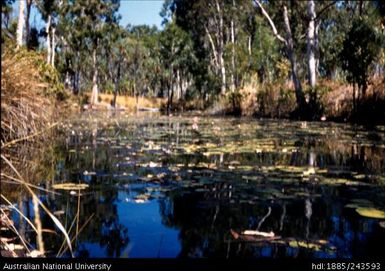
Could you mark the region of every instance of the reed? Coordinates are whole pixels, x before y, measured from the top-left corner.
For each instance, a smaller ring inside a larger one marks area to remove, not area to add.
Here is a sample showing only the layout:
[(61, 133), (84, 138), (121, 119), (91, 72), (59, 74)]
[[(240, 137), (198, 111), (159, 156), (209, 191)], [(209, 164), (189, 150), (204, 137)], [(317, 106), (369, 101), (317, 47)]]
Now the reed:
[[(0, 194), (4, 204), (0, 209), (2, 214), (1, 223), (6, 225), (15, 235), (24, 248), (24, 252), (30, 257), (35, 250), (35, 255), (41, 256), (45, 254), (44, 248), (43, 229), (40, 217), (41, 209), (48, 215), (63, 235), (66, 244), (71, 254), (73, 254), (70, 238), (65, 228), (59, 220), (39, 198), (35, 191), (40, 188), (33, 184), (34, 176), (29, 174), (38, 168), (40, 163), (34, 164), (31, 154), (32, 146), (45, 144), (43, 139), (48, 138), (53, 127), (58, 124), (53, 122), (55, 115), (56, 94), (61, 89), (56, 71), (45, 63), (43, 56), (33, 51), (29, 51), (24, 48), (16, 49), (9, 46), (2, 51), (1, 60), (1, 164), (2, 171), (1, 176), (1, 183), (10, 182), (18, 185), (32, 197), (34, 205), (35, 218), (33, 222), (23, 214), (23, 210), (19, 209), (7, 198), (8, 194)], [(38, 253), (25, 239), (19, 229), (15, 227), (13, 222), (6, 212), (7, 208), (16, 211), (31, 227), (36, 234), (37, 240)], [(10, 256), (16, 257), (26, 254), (14, 252), (17, 241), (1, 239), (1, 248), (8, 250)], [(13, 243), (13, 251), (9, 245)]]

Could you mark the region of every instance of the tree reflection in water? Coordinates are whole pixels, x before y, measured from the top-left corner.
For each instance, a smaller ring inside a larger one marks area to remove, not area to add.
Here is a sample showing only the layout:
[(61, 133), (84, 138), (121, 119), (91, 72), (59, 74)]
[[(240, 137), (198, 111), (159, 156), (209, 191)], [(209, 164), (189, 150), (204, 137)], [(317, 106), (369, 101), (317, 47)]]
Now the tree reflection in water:
[[(199, 124), (199, 134), (191, 131), (191, 118), (131, 118), (101, 119), (85, 117), (72, 123), (68, 130), (63, 129), (50, 149), (50, 158), (34, 171), (50, 173), (45, 177), (41, 173), (38, 178), (48, 190), (52, 184), (69, 181), (87, 183), (90, 187), (81, 192), (79, 208), (79, 229), (93, 215), (90, 221), (78, 235), (74, 245), (77, 257), (217, 257), (226, 258), (249, 257), (338, 257), (379, 256), (381, 250), (374, 249), (379, 242), (384, 243), (384, 228), (379, 225), (379, 220), (359, 216), (354, 209), (345, 206), (366, 200), (379, 210), (385, 206), (384, 178), (385, 174), (385, 135), (383, 130), (368, 132), (364, 129), (339, 124), (309, 123), (307, 129), (302, 129), (298, 122), (247, 121), (240, 119), (202, 119)], [(62, 212), (58, 216), (68, 230), (78, 213), (78, 197), (70, 195), (68, 191), (61, 191), (61, 195), (41, 193), (41, 197), (53, 212)], [(274, 241), (247, 242), (233, 237), (231, 230), (239, 233), (245, 230), (271, 231), (281, 238)], [(46, 250), (58, 251), (63, 241), (62, 236), (44, 233)], [(19, 203), (24, 213), (33, 220), (30, 201), (22, 201), (22, 196), (18, 194), (11, 199)], [(40, 215), (45, 229), (56, 229), (44, 213)], [(18, 227), (27, 235), (31, 235), (28, 226), (21, 219)], [(75, 236), (76, 227), (72, 227), (71, 236)], [(317, 241), (328, 245), (316, 247)], [(33, 244), (35, 236), (28, 238)]]

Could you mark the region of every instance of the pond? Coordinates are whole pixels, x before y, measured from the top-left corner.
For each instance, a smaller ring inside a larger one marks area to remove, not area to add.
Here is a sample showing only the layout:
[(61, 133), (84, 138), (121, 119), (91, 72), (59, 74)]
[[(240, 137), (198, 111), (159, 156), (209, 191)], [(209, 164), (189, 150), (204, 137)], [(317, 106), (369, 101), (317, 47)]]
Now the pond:
[[(47, 166), (53, 169), (53, 175), (39, 181), (39, 185), (55, 193), (41, 191), (39, 197), (59, 218), (74, 240), (74, 253), (75, 257), (188, 258), (216, 257), (225, 258), (297, 257), (316, 258), (350, 258), (380, 255), (375, 244), (385, 242), (385, 127), (377, 127), (370, 130), (357, 126), (324, 122), (297, 122), (281, 120), (258, 120), (254, 119), (175, 116), (170, 117), (147, 114), (136, 115), (86, 112), (62, 123), (52, 146), (54, 158)], [(46, 214), (41, 212), (43, 229), (54, 229), (58, 233), (44, 232), (45, 250), (55, 256), (63, 242), (63, 237)], [(32, 217), (32, 202), (28, 197), (20, 196), (24, 206), (22, 211)], [(14, 213), (14, 221), (20, 227), (23, 220)], [(70, 251), (61, 249), (63, 257), (70, 257)], [(82, 184), (67, 188), (62, 185), (67, 183)], [(30, 242), (35, 242), (30, 232)]]

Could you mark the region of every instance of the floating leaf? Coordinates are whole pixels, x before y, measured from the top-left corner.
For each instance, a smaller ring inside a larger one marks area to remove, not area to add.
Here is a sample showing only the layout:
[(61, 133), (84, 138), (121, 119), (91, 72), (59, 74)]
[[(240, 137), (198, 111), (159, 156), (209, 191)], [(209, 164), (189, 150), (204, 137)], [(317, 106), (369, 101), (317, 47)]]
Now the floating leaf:
[(274, 232), (270, 231), (271, 232), (263, 232), (255, 230), (246, 230), (241, 234), (248, 235), (254, 235), (266, 237), (273, 237), (275, 236)]
[(367, 208), (363, 207), (361, 208), (357, 208), (356, 210), (359, 215), (370, 218), (385, 219), (385, 212), (374, 208)]
[(82, 190), (88, 188), (89, 185), (84, 183), (63, 183), (59, 184), (56, 184), (52, 185), (53, 190), (54, 189), (67, 190)]
[(289, 244), (289, 246), (296, 248), (301, 247), (311, 249), (315, 249), (313, 250), (319, 251), (321, 247), (319, 244), (303, 242), (304, 241), (290, 241)]

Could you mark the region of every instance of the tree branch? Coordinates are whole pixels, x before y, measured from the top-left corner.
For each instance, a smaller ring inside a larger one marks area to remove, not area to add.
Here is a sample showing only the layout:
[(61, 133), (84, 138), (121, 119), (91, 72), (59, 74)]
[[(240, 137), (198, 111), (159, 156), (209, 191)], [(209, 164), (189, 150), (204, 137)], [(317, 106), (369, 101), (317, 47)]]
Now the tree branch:
[(285, 43), (285, 44), (287, 43), (286, 39), (285, 39), (280, 35), (279, 34), (275, 26), (274, 22), (273, 22), (268, 14), (259, 1), (260, 0), (253, 0), (256, 5), (261, 9), (262, 13), (267, 19), (272, 29), (273, 33), (277, 39)]
[(210, 44), (211, 45), (214, 57), (214, 61), (216, 66), (218, 66), (218, 58), (215, 45), (211, 35), (206, 25), (203, 27), (205, 27), (205, 31), (208, 36)]
[(317, 17), (316, 15), (315, 21), (318, 21), (322, 14), (324, 12), (330, 7), (336, 3), (337, 3), (337, 0), (336, 0), (334, 1), (333, 1), (327, 5), (321, 10), (319, 11)]

